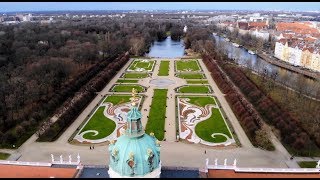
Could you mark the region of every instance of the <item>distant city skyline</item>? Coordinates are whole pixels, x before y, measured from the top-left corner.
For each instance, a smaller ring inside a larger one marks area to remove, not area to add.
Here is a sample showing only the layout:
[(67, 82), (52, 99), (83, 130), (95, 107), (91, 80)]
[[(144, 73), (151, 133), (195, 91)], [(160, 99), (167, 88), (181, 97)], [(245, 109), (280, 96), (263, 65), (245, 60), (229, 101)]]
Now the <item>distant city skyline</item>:
[(320, 2), (0, 2), (0, 12), (14, 12), (21, 11), (25, 12), (30, 11), (52, 11), (69, 10), (73, 11), (80, 10), (263, 10), (300, 11), (320, 11)]

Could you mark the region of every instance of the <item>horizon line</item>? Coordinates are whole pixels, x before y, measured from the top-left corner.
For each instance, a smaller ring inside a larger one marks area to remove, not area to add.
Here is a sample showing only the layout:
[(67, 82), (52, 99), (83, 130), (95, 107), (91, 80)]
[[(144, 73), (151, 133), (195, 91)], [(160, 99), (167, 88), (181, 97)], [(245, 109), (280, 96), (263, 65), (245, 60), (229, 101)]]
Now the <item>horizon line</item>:
[(320, 10), (265, 10), (243, 9), (178, 9), (174, 10), (160, 9), (149, 10), (139, 9), (126, 9), (128, 10), (122, 9), (117, 10), (107, 9), (97, 9), (93, 10), (83, 9), (84, 10), (79, 9), (77, 10), (29, 10), (23, 11), (25, 10), (7, 11), (0, 11), (0, 13), (6, 13), (25, 12), (48, 12), (67, 11), (265, 11), (274, 11), (299, 12), (319, 12)]

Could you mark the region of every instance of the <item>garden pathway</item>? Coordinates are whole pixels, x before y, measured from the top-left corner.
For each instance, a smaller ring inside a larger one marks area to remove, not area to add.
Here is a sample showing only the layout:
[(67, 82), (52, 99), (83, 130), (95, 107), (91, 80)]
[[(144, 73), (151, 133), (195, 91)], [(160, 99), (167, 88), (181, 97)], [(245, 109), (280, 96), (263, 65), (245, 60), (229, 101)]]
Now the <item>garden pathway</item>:
[[(287, 167), (285, 161), (280, 153), (270, 152), (255, 148), (209, 148), (208, 146), (192, 144), (180, 142), (173, 142), (163, 141), (161, 144), (161, 160), (163, 166), (167, 166), (192, 167), (196, 168), (203, 167), (205, 163), (205, 158), (209, 157), (211, 164), (217, 157), (219, 160), (219, 164), (222, 164), (224, 159), (227, 158), (228, 160), (227, 164), (231, 164), (236, 157), (238, 167), (275, 167), (282, 168)], [(72, 145), (68, 143), (60, 144), (54, 143), (41, 143), (37, 142), (32, 144), (22, 152), (22, 155), (19, 159), (19, 161), (27, 161), (50, 162), (51, 160), (50, 154), (52, 154), (56, 157), (62, 155), (65, 159), (70, 153), (74, 159), (78, 152), (81, 157), (82, 164), (89, 165), (109, 165), (109, 154), (107, 145), (95, 145), (95, 150), (90, 150), (88, 146), (82, 145)], [(205, 149), (207, 153), (204, 154)]]

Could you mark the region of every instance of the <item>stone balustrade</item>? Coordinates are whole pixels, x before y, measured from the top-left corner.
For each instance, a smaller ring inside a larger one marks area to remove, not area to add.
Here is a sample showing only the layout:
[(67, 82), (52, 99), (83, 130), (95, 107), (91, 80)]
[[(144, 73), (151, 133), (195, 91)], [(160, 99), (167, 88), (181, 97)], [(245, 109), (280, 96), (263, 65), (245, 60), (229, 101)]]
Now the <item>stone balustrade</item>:
[(48, 167), (52, 166), (52, 163), (35, 162), (30, 162), (18, 161), (14, 161), (0, 160), (0, 164), (5, 165), (15, 165), (30, 166), (44, 166)]
[(208, 172), (209, 169), (223, 169), (228, 170), (232, 169), (236, 172), (266, 172), (271, 173), (269, 172), (276, 173), (320, 173), (320, 159), (318, 162), (316, 167), (314, 168), (245, 168), (237, 167), (236, 164), (237, 162), (235, 158), (232, 165), (228, 164), (230, 165), (227, 164), (227, 159), (224, 159), (224, 163), (222, 164), (218, 164), (218, 159), (215, 159), (215, 164), (213, 165), (209, 165), (209, 160), (207, 157), (205, 167), (205, 172)]

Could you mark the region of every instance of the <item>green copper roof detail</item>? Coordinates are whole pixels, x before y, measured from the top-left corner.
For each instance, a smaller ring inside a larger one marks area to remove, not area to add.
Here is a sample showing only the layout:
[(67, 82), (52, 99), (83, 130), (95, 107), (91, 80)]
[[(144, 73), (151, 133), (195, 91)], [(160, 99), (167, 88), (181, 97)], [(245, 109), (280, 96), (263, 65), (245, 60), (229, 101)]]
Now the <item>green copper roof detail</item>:
[(142, 176), (146, 174), (150, 173), (155, 169), (159, 167), (160, 161), (160, 144), (158, 144), (156, 138), (146, 134), (135, 138), (131, 138), (127, 136), (123, 135), (118, 138), (116, 144), (109, 144), (110, 163), (109, 168), (111, 168), (118, 173), (123, 176)]
[(142, 116), (140, 111), (139, 111), (137, 107), (133, 106), (135, 107), (131, 107), (133, 108), (128, 112), (127, 117), (127, 121), (136, 120), (141, 119)]
[(125, 135), (132, 138), (135, 137), (141, 136), (145, 133), (144, 132), (141, 122), (141, 113), (138, 109), (137, 107), (133, 106), (129, 112), (128, 111), (127, 117), (127, 121)]

